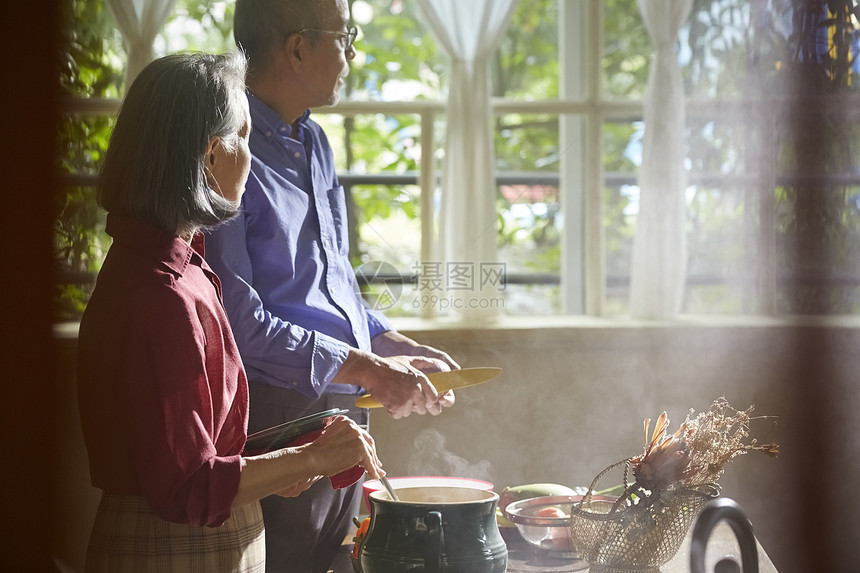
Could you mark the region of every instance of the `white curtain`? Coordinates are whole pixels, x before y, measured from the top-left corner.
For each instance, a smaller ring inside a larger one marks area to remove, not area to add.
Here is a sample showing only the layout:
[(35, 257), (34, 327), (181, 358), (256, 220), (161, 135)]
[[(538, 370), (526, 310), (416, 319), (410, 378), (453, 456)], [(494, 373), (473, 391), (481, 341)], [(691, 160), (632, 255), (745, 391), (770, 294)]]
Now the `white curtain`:
[(649, 319), (671, 319), (680, 311), (686, 276), (686, 219), (685, 190), (687, 183), (684, 148), (685, 102), (680, 70), (675, 49), (678, 32), (690, 13), (692, 0), (639, 0), (639, 8), (655, 49), (652, 59), (645, 99), (644, 119), (645, 123), (642, 163), (639, 172), (640, 206), (633, 246), (630, 304), (632, 317)]
[(128, 45), (128, 62), (126, 72), (126, 90), (130, 86), (133, 80), (144, 67), (153, 60), (153, 44), (155, 37), (172, 11), (176, 0), (108, 0), (108, 4), (117, 22), (118, 27)]
[[(498, 270), (496, 249), (497, 231), (495, 168), (488, 60), (509, 23), (517, 0), (417, 0), (420, 10), (432, 32), (450, 57), (451, 71), (447, 108), (447, 138), (442, 180), (442, 193), (438, 252), (446, 266), (445, 277), (450, 281), (448, 293), (463, 320), (487, 320), (497, 314), (498, 307), (488, 303), (488, 299), (499, 294), (498, 273), (486, 274), (490, 269)], [(471, 285), (466, 284), (471, 271)]]

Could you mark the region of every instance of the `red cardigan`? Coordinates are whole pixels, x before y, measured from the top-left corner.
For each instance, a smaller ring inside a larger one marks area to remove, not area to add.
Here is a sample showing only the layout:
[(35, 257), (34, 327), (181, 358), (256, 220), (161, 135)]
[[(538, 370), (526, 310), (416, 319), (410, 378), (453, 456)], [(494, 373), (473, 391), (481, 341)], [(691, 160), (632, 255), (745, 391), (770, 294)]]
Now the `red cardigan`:
[(202, 240), (198, 252), (181, 239), (136, 220), (110, 214), (106, 230), (114, 238), (81, 323), (78, 346), (78, 390), (80, 414), (89, 457), (92, 485), (111, 493), (144, 495), (162, 519), (196, 525), (219, 526), (227, 519), (238, 489), (241, 453), (247, 437), (248, 395), (246, 376), (221, 301), (219, 280), (202, 258)]

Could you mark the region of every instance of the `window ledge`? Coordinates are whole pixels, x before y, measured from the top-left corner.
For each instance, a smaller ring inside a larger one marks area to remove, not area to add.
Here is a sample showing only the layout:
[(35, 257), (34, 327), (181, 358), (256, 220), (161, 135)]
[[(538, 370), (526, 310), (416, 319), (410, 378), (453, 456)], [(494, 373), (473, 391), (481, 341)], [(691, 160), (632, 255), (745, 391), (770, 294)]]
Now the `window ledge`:
[(530, 316), (516, 317), (504, 316), (490, 322), (480, 323), (468, 323), (455, 319), (446, 318), (426, 319), (407, 317), (395, 317), (390, 319), (397, 330), (411, 332), (422, 331), (473, 330), (521, 330), (544, 329), (577, 329), (682, 328), (699, 327), (704, 328), (773, 327), (790, 328), (805, 327), (848, 328), (860, 328), (860, 316), (853, 315), (815, 316), (782, 316), (776, 317), (748, 315), (683, 315), (674, 320), (643, 320), (623, 316), (607, 318), (572, 315), (570, 316)]
[[(860, 329), (860, 315), (810, 316), (788, 316), (774, 317), (747, 315), (683, 315), (675, 320), (652, 321), (622, 317), (607, 318), (573, 315), (568, 316), (527, 316), (517, 317), (503, 316), (491, 322), (477, 323), (468, 323), (452, 318), (425, 319), (410, 317), (394, 317), (390, 319), (396, 330), (404, 332), (434, 332), (475, 330), (490, 331), (513, 331), (562, 329), (567, 330), (610, 329), (662, 329), (685, 328), (811, 328)], [(79, 322), (61, 322), (53, 325), (53, 338), (58, 339), (77, 339)]]

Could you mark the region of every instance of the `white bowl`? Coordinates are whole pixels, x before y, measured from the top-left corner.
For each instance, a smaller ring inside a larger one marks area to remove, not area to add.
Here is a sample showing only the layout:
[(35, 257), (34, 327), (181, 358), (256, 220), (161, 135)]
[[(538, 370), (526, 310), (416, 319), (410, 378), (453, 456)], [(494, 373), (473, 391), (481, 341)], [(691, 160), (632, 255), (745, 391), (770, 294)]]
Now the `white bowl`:
[[(388, 480), (390, 484), (395, 491), (399, 488), (424, 487), (455, 487), (477, 489), (487, 491), (492, 491), (493, 487), (492, 483), (481, 480), (466, 478), (435, 476), (409, 476), (405, 477), (389, 477)], [(379, 480), (370, 480), (363, 483), (363, 494), (366, 512), (369, 511), (369, 496), (372, 492), (384, 489), (384, 487)]]

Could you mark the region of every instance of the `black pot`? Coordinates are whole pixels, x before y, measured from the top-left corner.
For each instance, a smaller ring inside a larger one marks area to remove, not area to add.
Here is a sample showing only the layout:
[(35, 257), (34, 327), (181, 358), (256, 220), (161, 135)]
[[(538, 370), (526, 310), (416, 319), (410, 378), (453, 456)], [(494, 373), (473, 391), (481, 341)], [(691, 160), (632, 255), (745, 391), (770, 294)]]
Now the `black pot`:
[(370, 493), (371, 522), (359, 556), (362, 573), (504, 573), (507, 563), (507, 548), (500, 534), (496, 519), (496, 508), (499, 497), (493, 492), (461, 487), (417, 487), (396, 489), (400, 501), (393, 501), (384, 490)]

